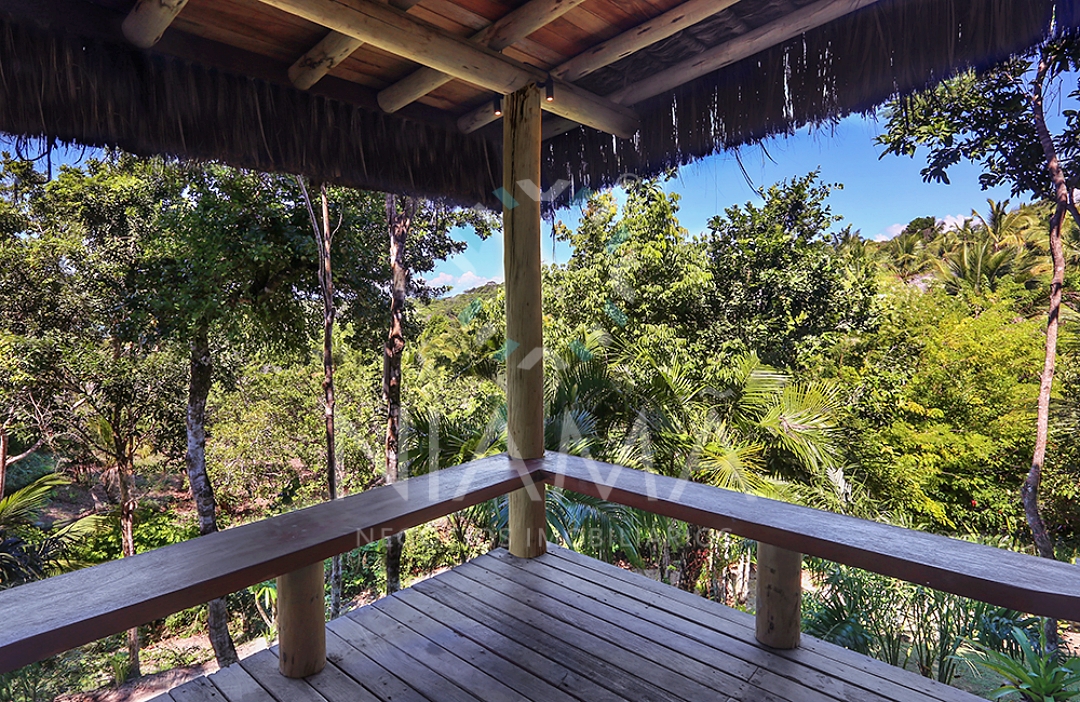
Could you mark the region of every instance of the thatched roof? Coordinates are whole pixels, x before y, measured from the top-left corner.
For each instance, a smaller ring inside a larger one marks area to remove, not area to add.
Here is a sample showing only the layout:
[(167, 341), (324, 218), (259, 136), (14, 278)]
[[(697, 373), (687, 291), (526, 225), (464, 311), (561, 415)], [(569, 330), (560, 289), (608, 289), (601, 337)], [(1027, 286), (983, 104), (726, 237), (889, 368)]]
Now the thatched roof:
[[(419, 64), (365, 44), (306, 92), (290, 86), (286, 72), (291, 62), (326, 34), (326, 28), (252, 0), (191, 0), (158, 44), (146, 51), (126, 43), (119, 28), (132, 0), (1, 0), (0, 5), (0, 131), (97, 146), (114, 145), (138, 153), (223, 160), (239, 166), (300, 173), (355, 186), (443, 197), (462, 203), (489, 202), (501, 179), (499, 124), (466, 134), (458, 127), (458, 118), (490, 104), (493, 94), (456, 79), (392, 115), (380, 109), (377, 92), (415, 71)], [(830, 3), (870, 4), (704, 74), (631, 105), (641, 124), (633, 138), (623, 139), (586, 127), (551, 129), (560, 133), (545, 142), (545, 177), (598, 188), (628, 173), (643, 176), (730, 147), (872, 107), (895, 94), (922, 88), (962, 68), (986, 66), (1046, 40), (1055, 20), (1058, 29), (1080, 27), (1080, 2), (1067, 0), (727, 0), (722, 11), (575, 80), (575, 85), (596, 95), (615, 98), (668, 68), (676, 74), (698, 57), (714, 54)], [(680, 0), (577, 0), (575, 8), (507, 48), (504, 54), (547, 71), (680, 5)], [(453, 36), (465, 36), (525, 4), (524, 0), (421, 0), (409, 13)]]

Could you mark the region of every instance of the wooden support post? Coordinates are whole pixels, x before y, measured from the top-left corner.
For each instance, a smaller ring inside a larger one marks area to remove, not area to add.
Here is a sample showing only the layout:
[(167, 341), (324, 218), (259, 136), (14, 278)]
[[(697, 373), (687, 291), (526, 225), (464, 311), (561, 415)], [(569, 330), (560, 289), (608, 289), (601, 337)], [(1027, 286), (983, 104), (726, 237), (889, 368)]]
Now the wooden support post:
[[(531, 196), (540, 186), (541, 116), (541, 92), (535, 84), (529, 84), (504, 98), (503, 180), (504, 224), (504, 256), (506, 291), (508, 441), (510, 457), (520, 459), (541, 458), (544, 454), (544, 423), (541, 267), (541, 217), (539, 200)], [(546, 552), (544, 483), (535, 483), (509, 495), (510, 553), (529, 559)]]
[(133, 44), (141, 48), (149, 48), (158, 42), (165, 31), (189, 0), (139, 0), (134, 7), (125, 18), (122, 24), (122, 30), (126, 38)]
[(757, 589), (756, 638), (761, 644), (778, 649), (791, 649), (799, 647), (801, 627), (801, 582), (802, 554), (759, 542), (757, 553)]
[(279, 646), (279, 671), (287, 677), (302, 678), (317, 673), (325, 667), (326, 655), (324, 562), (318, 562), (277, 578), (277, 591)]

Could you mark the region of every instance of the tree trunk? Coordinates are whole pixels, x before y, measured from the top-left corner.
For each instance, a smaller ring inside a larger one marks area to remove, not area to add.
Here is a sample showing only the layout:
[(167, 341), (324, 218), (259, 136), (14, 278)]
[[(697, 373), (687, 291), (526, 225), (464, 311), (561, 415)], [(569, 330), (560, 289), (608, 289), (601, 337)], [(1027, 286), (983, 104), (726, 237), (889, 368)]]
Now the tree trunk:
[[(1050, 223), (1050, 250), (1053, 269), (1046, 337), (1044, 369), (1042, 373), (1038, 402), (1036, 441), (1031, 466), (1021, 489), (1021, 498), (1027, 521), (1040, 557), (1055, 559), (1054, 544), (1039, 511), (1039, 491), (1048, 443), (1050, 401), (1056, 362), (1056, 355), (1065, 268), (1062, 234), (1064, 222), (1071, 205), (1071, 198), (1052, 138), (1046, 125), (1043, 107), (1043, 85), (1049, 70), (1049, 58), (1044, 47), (1036, 76), (1032, 84), (1032, 103), (1035, 126), (1047, 161), (1047, 167), (1053, 183), (1056, 208)], [(1056, 621), (1047, 619), (1046, 624), (1047, 646), (1056, 650), (1060, 644), (1057, 633)]]
[(688, 592), (694, 592), (709, 555), (710, 539), (711, 535), (709, 529), (693, 524), (688, 524), (687, 542), (682, 551), (680, 559), (680, 569), (679, 588)]
[[(125, 446), (121, 445), (115, 449), (117, 460), (116, 469), (120, 500), (120, 519), (122, 543), (122, 557), (135, 556), (134, 533), (134, 521), (137, 504), (135, 493), (133, 459)], [(141, 676), (139, 629), (135, 627), (128, 630), (126, 638), (129, 664), (126, 679), (130, 680)]]
[(6, 427), (0, 427), (0, 499), (3, 499), (5, 492), (6, 472), (9, 449), (9, 435)]
[[(322, 219), (321, 226), (312, 213), (312, 222), (319, 250), (319, 280), (324, 312), (323, 325), (323, 356), (324, 376), (323, 380), (326, 445), (326, 471), (329, 499), (335, 501), (338, 497), (338, 481), (336, 457), (335, 408), (333, 344), (333, 333), (335, 317), (334, 293), (332, 273), (332, 245), (333, 233), (330, 226), (328, 193), (324, 183), (320, 186)], [(331, 619), (337, 618), (341, 615), (342, 581), (341, 556), (336, 554), (332, 559), (331, 578)]]
[[(185, 459), (190, 488), (197, 510), (200, 535), (217, 532), (216, 515), (216, 502), (206, 469), (205, 451), (206, 435), (205, 423), (207, 401), (212, 381), (212, 365), (207, 326), (201, 325), (195, 330), (191, 342), (189, 394), (186, 417), (187, 447)], [(218, 664), (223, 667), (239, 662), (228, 628), (228, 614), (224, 598), (219, 598), (208, 603), (208, 631)]]
[[(397, 196), (386, 194), (386, 208), (390, 245), (391, 283), (391, 317), (389, 333), (384, 351), (383, 388), (387, 409), (387, 427), (385, 444), (386, 480), (388, 484), (399, 480), (398, 465), (401, 401), (401, 360), (404, 344), (402, 325), (406, 294), (406, 273), (404, 265), (404, 256), (407, 234), (411, 225), (416, 206), (414, 198), (404, 197), (399, 211)], [(388, 594), (398, 591), (401, 586), (401, 555), (404, 543), (404, 532), (388, 537), (386, 547), (386, 574)]]

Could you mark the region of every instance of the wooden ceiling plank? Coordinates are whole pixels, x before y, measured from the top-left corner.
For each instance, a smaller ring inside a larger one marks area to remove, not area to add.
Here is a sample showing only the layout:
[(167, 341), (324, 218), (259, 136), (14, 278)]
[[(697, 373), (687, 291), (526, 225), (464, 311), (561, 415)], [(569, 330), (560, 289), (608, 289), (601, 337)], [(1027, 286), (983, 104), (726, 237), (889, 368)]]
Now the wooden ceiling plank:
[[(669, 37), (714, 15), (736, 4), (740, 0), (689, 0), (677, 7), (653, 19), (649, 20), (570, 59), (552, 70), (551, 75), (571, 83), (597, 70)], [(499, 118), (482, 106), (462, 118), (468, 132), (477, 130)], [(561, 123), (564, 128), (568, 123)]]
[[(293, 85), (302, 90), (308, 89), (363, 45), (363, 42), (340, 32), (332, 31), (318, 43), (292, 64), (288, 70), (288, 76)], [(405, 12), (421, 0), (391, 0), (391, 4)]]
[[(402, 11), (368, 0), (349, 0), (347, 5), (340, 0), (263, 0), (264, 3), (368, 43), (381, 49), (440, 71), (501, 95), (508, 94), (531, 82), (545, 82), (548, 76), (544, 71), (512, 60), (485, 47), (481, 47), (410, 17)], [(633, 111), (560, 81), (556, 85), (556, 100), (544, 103), (544, 108), (553, 113), (625, 138), (637, 131), (639, 120)]]
[(146, 49), (151, 47), (158, 42), (165, 31), (187, 3), (188, 0), (139, 0), (125, 18), (122, 24), (122, 32), (129, 42), (140, 48)]
[[(469, 41), (500, 51), (544, 26), (585, 0), (532, 0), (472, 36)], [(380, 92), (378, 98), (381, 107), (388, 112), (395, 112), (452, 80), (453, 76), (425, 67)]]
[(620, 104), (631, 105), (676, 88), (684, 84), (767, 49), (863, 8), (874, 4), (880, 0), (821, 0), (785, 15), (779, 19), (751, 31), (613, 93), (607, 97)]

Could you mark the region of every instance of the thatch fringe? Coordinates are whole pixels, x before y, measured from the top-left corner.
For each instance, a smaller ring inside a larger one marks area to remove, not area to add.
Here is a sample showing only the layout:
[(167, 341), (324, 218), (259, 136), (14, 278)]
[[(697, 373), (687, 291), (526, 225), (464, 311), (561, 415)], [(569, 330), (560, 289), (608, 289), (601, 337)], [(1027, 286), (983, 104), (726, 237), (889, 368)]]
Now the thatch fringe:
[(92, 146), (114, 146), (142, 155), (161, 154), (187, 158), (221, 160), (242, 168), (297, 173), (356, 187), (444, 198), (463, 205), (496, 202), (492, 193), (501, 183), (501, 157), (498, 145), (445, 128), (401, 118), (252, 78), (246, 78), (139, 51), (121, 44), (71, 38), (7, 22), (0, 22), (0, 131)]
[[(923, 89), (965, 68), (985, 68), (1047, 40), (1055, 13), (1059, 32), (1080, 26), (1080, 3), (1075, 0), (886, 0), (636, 106), (642, 117), (642, 128), (636, 140), (622, 141), (584, 127), (555, 138), (545, 145), (545, 179), (567, 178), (578, 187), (603, 188), (629, 174), (644, 177), (741, 144), (757, 142), (769, 136), (791, 133), (801, 126), (828, 124), (848, 114), (868, 111), (889, 98)], [(689, 46), (716, 45), (730, 37), (731, 18), (721, 14), (712, 23), (693, 27), (646, 52), (633, 55), (582, 82), (583, 86), (604, 95), (684, 58)], [(776, 18), (766, 4), (738, 3), (752, 12)], [(757, 26), (764, 20), (751, 14), (740, 18), (744, 25)]]
[[(501, 144), (496, 125), (487, 136), (460, 134), (451, 121), (445, 126), (381, 113), (376, 107), (349, 103), (144, 52), (110, 40), (84, 40), (0, 20), (0, 131), (96, 146), (115, 146), (137, 153), (220, 160), (242, 167), (298, 173), (357, 187), (441, 197), (460, 204), (499, 205), (492, 192), (501, 185)], [(643, 125), (635, 139), (623, 140), (581, 127), (544, 144), (544, 186), (564, 177), (579, 187), (605, 188), (626, 174), (645, 177), (736, 145), (753, 142), (809, 124), (827, 124), (847, 114), (868, 110), (890, 97), (925, 88), (960, 69), (985, 67), (1045, 41), (1055, 21), (1059, 32), (1080, 28), (1080, 0), (883, 0), (877, 4), (636, 106)], [(743, 0), (731, 9), (586, 78), (582, 86), (603, 95), (779, 16), (814, 0)]]

